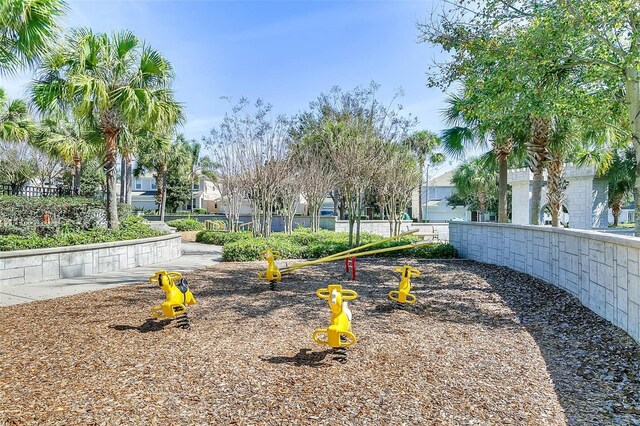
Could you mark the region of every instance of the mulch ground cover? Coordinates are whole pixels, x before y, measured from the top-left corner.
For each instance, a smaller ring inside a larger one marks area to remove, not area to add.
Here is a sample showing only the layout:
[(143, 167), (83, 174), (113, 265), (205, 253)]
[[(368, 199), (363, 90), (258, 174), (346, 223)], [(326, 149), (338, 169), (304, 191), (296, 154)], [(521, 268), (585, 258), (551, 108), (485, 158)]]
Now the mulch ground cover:
[[(532, 278), (506, 269), (467, 261), (426, 261), (387, 259), (359, 260), (357, 282), (349, 281), (340, 262), (303, 269), (285, 277), (275, 292), (255, 277), (264, 263), (226, 263), (186, 275), (198, 303), (190, 309), (191, 329), (178, 328), (175, 323), (149, 320), (151, 307), (164, 301), (164, 292), (148, 283), (0, 309), (0, 424), (100, 424), (169, 425), (278, 424), (458, 425), (462, 424), (529, 425), (640, 424), (640, 348), (630, 337), (580, 305), (576, 298)], [(315, 290), (335, 282), (358, 292), (358, 298), (350, 303), (357, 343), (344, 355), (315, 344), (310, 337), (314, 329), (328, 326), (329, 304), (315, 296)], [(423, 274), (412, 281), (418, 301), (414, 306), (402, 306), (387, 299), (387, 292), (397, 286), (400, 277), (391, 268), (404, 262), (418, 268)]]

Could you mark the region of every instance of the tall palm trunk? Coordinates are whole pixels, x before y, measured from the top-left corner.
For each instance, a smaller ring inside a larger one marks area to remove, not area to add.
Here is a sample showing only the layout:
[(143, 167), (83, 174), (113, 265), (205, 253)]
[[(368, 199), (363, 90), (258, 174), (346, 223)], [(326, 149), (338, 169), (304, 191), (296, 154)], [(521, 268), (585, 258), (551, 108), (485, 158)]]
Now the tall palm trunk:
[(424, 180), (424, 173), (426, 158), (422, 157), (418, 160), (420, 167), (420, 183), (418, 189), (419, 200), (418, 207), (418, 223), (424, 223), (423, 212), (423, 208), (422, 199), (423, 201), (422, 191), (424, 183), (423, 178)]
[(640, 236), (640, 72), (635, 63), (625, 69), (625, 81), (626, 89), (625, 93), (627, 108), (630, 120), (631, 137), (636, 157), (636, 163), (635, 172), (636, 178), (633, 190), (635, 209), (635, 227), (634, 232), (635, 236)]
[(494, 141), (494, 151), (499, 167), (499, 186), (498, 209), (498, 222), (503, 223), (508, 222), (507, 200), (508, 184), (507, 176), (508, 174), (508, 165), (507, 161), (513, 146), (513, 139), (510, 137), (503, 142)]
[(543, 173), (545, 165), (548, 159), (548, 146), (550, 139), (551, 123), (548, 117), (532, 116), (532, 140), (526, 145), (529, 152), (529, 156), (528, 160), (529, 166), (533, 173), (531, 202), (530, 207), (530, 224), (535, 225), (539, 225), (542, 186), (543, 180)]
[(566, 187), (566, 183), (564, 179), (564, 168), (563, 155), (556, 153), (552, 154), (552, 155), (548, 165), (547, 190), (548, 207), (549, 207), (553, 227), (558, 227), (559, 223), (559, 216), (563, 200), (564, 200), (564, 190)]
[(167, 169), (167, 164), (162, 164), (158, 167), (157, 174), (157, 181), (156, 185), (157, 191), (157, 198), (160, 221), (163, 222), (164, 220), (166, 205), (166, 197)]
[(615, 201), (612, 205), (612, 206), (613, 224), (614, 227), (617, 227), (619, 223), (619, 217), (621, 213), (622, 207), (622, 197), (618, 198), (617, 197)]
[(129, 205), (133, 204), (132, 203), (132, 191), (133, 175), (132, 162), (130, 158), (127, 162), (126, 167), (126, 178), (127, 182), (125, 188), (126, 195), (125, 198), (125, 203)]
[(106, 212), (107, 226), (112, 229), (117, 228), (118, 224), (117, 195), (116, 187), (117, 183), (116, 175), (117, 157), (118, 152), (117, 147), (117, 141), (118, 131), (105, 131), (106, 147), (106, 153), (104, 167), (106, 178)]
[(72, 193), (74, 195), (80, 195), (80, 186), (81, 170), (82, 162), (80, 156), (75, 155), (73, 159), (73, 164)]
[(125, 189), (126, 187), (126, 164), (125, 155), (123, 154), (121, 155), (120, 168), (120, 189), (119, 202), (121, 203), (125, 203), (126, 197)]

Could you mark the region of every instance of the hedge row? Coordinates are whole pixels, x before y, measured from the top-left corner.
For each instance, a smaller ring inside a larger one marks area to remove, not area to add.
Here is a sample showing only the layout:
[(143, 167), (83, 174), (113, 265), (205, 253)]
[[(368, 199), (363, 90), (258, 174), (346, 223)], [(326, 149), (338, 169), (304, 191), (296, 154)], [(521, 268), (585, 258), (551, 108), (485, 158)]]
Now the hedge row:
[[(106, 217), (104, 201), (92, 198), (76, 197), (38, 197), (0, 196), (0, 235), (15, 235), (24, 236), (34, 233), (40, 236), (49, 236), (70, 230), (90, 230), (104, 225)], [(118, 207), (119, 218), (124, 219), (130, 212), (130, 206), (121, 203)]]
[(197, 231), (204, 230), (204, 224), (194, 219), (188, 218), (186, 219), (179, 219), (167, 222), (167, 226), (168, 225), (175, 228), (178, 232), (191, 231)]
[(45, 237), (39, 236), (35, 232), (25, 235), (0, 235), (0, 251), (4, 251), (45, 248), (118, 241), (138, 239), (165, 235), (165, 233), (151, 228), (142, 217), (130, 216), (122, 220), (118, 229), (113, 230), (105, 228), (97, 228), (93, 230), (82, 230), (62, 232), (57, 234)]
[[(251, 261), (260, 259), (260, 253), (268, 247), (280, 252), (282, 259), (309, 258), (318, 258), (348, 250), (348, 234), (329, 231), (321, 231), (315, 234), (311, 233), (307, 230), (296, 230), (290, 236), (283, 233), (274, 233), (269, 240), (262, 238), (254, 238), (250, 232), (231, 233), (211, 231), (203, 231), (197, 234), (196, 241), (210, 244), (223, 245), (222, 257), (224, 261)], [(382, 257), (393, 257), (406, 256), (420, 258), (454, 258), (458, 256), (454, 247), (449, 244), (435, 242), (407, 250), (402, 250), (378, 254)], [(384, 242), (371, 248), (373, 250), (404, 245), (418, 241), (417, 237), (403, 237), (402, 239)], [(384, 238), (376, 235), (363, 233), (360, 240), (362, 245), (381, 240)]]

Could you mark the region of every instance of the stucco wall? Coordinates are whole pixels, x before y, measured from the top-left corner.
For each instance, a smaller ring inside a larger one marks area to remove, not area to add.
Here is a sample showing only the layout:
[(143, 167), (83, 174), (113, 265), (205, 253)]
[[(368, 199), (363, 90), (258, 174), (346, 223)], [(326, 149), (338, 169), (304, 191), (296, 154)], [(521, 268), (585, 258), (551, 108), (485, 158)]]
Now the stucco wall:
[(582, 304), (630, 334), (636, 341), (640, 341), (640, 238), (614, 235), (593, 231), (564, 229), (536, 226), (488, 223), (453, 222), (449, 224), (450, 241), (463, 257), (481, 262), (503, 266), (532, 275), (567, 291), (579, 299)]
[(181, 239), (180, 234), (171, 234), (165, 236), (125, 241), (43, 249), (0, 252), (0, 279), (4, 284), (15, 285), (90, 275), (149, 265), (181, 257)]

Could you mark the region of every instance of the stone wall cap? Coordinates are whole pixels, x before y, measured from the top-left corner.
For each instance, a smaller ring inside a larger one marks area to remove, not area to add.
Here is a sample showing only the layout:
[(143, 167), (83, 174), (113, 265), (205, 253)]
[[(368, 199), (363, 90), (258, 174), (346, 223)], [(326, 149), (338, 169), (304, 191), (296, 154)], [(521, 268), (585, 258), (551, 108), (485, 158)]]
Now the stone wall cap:
[(154, 237), (101, 243), (56, 247), (37, 249), (33, 249), (9, 251), (4, 251), (0, 252), (0, 259), (19, 257), (26, 257), (31, 256), (52, 254), (73, 252), (100, 249), (125, 246), (175, 239), (180, 239), (181, 235), (177, 233)]
[(528, 230), (562, 234), (567, 235), (624, 245), (640, 249), (640, 238), (632, 236), (617, 235), (595, 230), (588, 230), (564, 228), (558, 228), (542, 225), (520, 225), (504, 223), (456, 221), (450, 223), (450, 225), (475, 226), (481, 226), (516, 229)]

